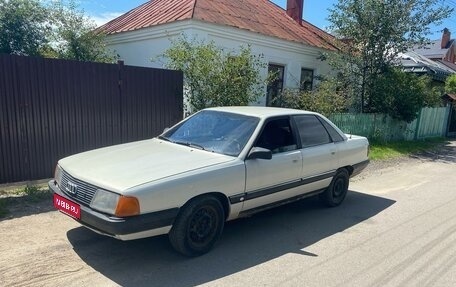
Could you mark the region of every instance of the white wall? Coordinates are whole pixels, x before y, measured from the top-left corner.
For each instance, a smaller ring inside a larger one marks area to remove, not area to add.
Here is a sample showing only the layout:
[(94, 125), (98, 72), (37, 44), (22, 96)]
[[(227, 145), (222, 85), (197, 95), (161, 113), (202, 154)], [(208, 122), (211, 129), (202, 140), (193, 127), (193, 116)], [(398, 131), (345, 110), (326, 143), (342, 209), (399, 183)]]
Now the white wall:
[[(299, 87), (301, 68), (314, 69), (314, 76), (327, 74), (331, 71), (328, 64), (317, 59), (323, 50), (298, 43), (267, 36), (241, 29), (202, 22), (195, 20), (186, 20), (144, 29), (108, 36), (108, 47), (116, 51), (124, 61), (126, 65), (130, 65), (162, 68), (164, 59), (159, 56), (171, 45), (171, 39), (185, 33), (190, 39), (194, 37), (215, 42), (219, 47), (236, 51), (242, 45), (250, 45), (254, 54), (263, 54), (266, 63), (279, 64), (285, 67), (284, 88), (295, 88)], [(255, 105), (265, 105), (267, 97), (263, 96), (257, 103), (251, 103)], [(267, 74), (267, 67), (261, 72), (264, 78)]]

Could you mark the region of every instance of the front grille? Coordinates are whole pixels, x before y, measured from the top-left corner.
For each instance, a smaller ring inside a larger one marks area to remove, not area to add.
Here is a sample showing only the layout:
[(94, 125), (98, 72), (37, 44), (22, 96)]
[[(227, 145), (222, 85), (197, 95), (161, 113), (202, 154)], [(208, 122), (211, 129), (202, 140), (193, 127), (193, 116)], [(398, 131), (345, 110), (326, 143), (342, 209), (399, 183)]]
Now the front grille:
[[(61, 173), (60, 189), (67, 195), (71, 198), (78, 202), (89, 206), (95, 194), (97, 187), (77, 179), (68, 174), (66, 171), (62, 170)], [(69, 183), (77, 186), (76, 193), (72, 194), (68, 191)]]

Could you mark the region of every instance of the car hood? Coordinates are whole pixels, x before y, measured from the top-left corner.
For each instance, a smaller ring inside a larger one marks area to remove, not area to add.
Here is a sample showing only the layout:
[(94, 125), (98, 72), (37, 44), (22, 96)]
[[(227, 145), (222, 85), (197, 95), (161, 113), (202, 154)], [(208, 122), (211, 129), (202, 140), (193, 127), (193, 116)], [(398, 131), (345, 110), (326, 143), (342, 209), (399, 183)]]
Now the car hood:
[(113, 146), (94, 150), (73, 155), (60, 160), (59, 165), (68, 173), (75, 178), (108, 190), (120, 192), (124, 191), (135, 186), (198, 169), (234, 160), (234, 157), (209, 152), (156, 139), (148, 140)]

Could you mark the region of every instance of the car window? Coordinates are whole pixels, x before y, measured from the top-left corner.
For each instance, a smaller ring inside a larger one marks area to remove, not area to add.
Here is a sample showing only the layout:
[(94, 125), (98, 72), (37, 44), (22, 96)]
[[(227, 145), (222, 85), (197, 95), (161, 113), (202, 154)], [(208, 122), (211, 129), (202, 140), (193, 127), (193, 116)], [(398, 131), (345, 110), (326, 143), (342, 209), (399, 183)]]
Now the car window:
[(326, 129), (330, 135), (333, 141), (335, 142), (339, 142), (344, 141), (344, 138), (325, 120), (319, 117), (319, 119)]
[(279, 119), (271, 120), (267, 122), (263, 130), (257, 140), (255, 146), (265, 148), (270, 150), (274, 153), (286, 152), (287, 151), (296, 150), (297, 146), (295, 138), (293, 135), (289, 118), (285, 118), (283, 119)]
[(160, 138), (179, 144), (187, 145), (200, 148), (209, 151), (234, 156), (238, 156), (252, 135), (259, 122), (258, 118), (254, 117), (225, 112), (215, 111), (203, 111), (196, 114), (177, 126), (165, 132)]
[(298, 130), (301, 142), (302, 147), (308, 147), (317, 145), (326, 144), (332, 142), (330, 137), (324, 126), (322, 124), (317, 118), (316, 116), (312, 115), (302, 115), (294, 117)]

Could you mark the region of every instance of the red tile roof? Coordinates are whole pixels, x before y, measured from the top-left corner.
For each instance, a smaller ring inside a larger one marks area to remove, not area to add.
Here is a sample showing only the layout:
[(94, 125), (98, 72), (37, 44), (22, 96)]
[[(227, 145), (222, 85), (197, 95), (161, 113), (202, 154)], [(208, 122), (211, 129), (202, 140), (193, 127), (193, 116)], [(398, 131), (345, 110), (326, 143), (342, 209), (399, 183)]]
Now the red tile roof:
[(113, 34), (131, 31), (166, 23), (190, 19), (194, 19), (207, 22), (234, 27), (262, 34), (326, 49), (335, 50), (334, 37), (320, 29), (303, 20), (301, 25), (286, 14), (286, 11), (268, 0), (151, 0), (136, 8), (103, 25), (100, 29), (109, 34)]

